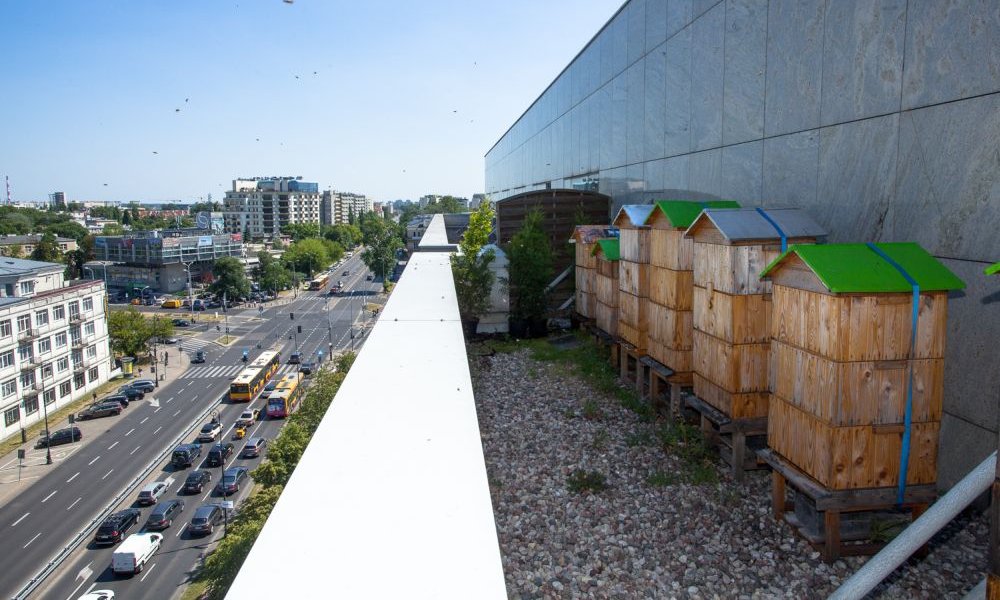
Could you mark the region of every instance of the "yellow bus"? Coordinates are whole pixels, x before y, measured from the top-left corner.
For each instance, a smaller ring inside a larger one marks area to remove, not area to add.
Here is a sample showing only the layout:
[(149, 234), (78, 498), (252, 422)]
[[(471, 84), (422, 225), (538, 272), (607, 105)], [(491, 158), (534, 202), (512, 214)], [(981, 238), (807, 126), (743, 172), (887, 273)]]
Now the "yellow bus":
[(298, 373), (285, 375), (271, 394), (268, 399), (266, 410), (267, 416), (271, 418), (284, 418), (293, 413), (298, 407), (302, 390), (300, 385)]
[(230, 386), (230, 399), (234, 402), (251, 402), (263, 388), (277, 370), (279, 366), (279, 357), (278, 352), (266, 351), (253, 361), (249, 366), (239, 373)]
[(309, 290), (321, 290), (325, 287), (329, 280), (329, 273), (323, 273), (311, 281), (309, 285)]

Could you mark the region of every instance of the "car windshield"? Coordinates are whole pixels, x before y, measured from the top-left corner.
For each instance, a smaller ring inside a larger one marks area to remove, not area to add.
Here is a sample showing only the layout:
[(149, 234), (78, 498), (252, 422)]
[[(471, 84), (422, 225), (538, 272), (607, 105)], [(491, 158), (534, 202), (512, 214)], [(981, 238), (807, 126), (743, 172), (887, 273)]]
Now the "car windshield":
[(200, 482), (202, 477), (201, 473), (197, 472), (192, 472), (194, 473), (189, 474), (186, 480), (186, 483), (192, 483), (196, 484)]
[(202, 525), (206, 523), (207, 522), (207, 518), (201, 517), (196, 517), (192, 519), (192, 525)]
[(201, 432), (204, 433), (212, 432), (216, 425), (214, 424), (207, 424), (202, 427)]
[(227, 475), (223, 477), (223, 482), (226, 484), (231, 484), (235, 482), (237, 477), (233, 476)]

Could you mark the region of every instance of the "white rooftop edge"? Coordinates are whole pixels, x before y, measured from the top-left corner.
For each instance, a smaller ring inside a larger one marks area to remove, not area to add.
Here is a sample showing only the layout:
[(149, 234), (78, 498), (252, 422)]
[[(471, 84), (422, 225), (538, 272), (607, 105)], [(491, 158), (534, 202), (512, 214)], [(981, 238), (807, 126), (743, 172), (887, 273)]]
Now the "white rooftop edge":
[(449, 243), (443, 214), (435, 214), (432, 218), (418, 244), (416, 250), (419, 252), (454, 252), (458, 250), (458, 245)]
[(507, 597), (471, 382), (448, 253), (415, 252), (363, 348), (230, 589), (226, 598), (383, 598), (486, 599)]

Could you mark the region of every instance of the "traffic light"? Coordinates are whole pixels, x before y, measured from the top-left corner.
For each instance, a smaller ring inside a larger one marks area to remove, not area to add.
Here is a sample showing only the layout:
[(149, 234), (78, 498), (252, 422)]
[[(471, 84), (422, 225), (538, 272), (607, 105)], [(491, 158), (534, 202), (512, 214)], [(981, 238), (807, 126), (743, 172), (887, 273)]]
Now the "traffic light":
[(216, 326), (217, 332), (221, 332), (221, 326), (217, 324)]
[(297, 333), (302, 333), (302, 326), (300, 325), (298, 326), (297, 327)]
[(290, 312), (290, 314), (289, 312), (290, 320), (294, 320), (294, 313)]

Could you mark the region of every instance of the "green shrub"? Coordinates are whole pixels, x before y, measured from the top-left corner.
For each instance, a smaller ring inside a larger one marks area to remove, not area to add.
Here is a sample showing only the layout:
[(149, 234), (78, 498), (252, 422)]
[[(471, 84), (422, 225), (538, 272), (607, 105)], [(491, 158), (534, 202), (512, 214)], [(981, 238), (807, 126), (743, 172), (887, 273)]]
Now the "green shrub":
[(567, 479), (567, 486), (570, 491), (576, 493), (584, 493), (591, 492), (596, 493), (607, 489), (606, 476), (598, 471), (588, 471), (581, 469), (577, 469), (570, 473)]
[(647, 484), (653, 487), (665, 487), (679, 483), (676, 474), (657, 471), (648, 476), (646, 480)]
[(603, 417), (603, 413), (597, 402), (591, 399), (588, 399), (584, 401), (582, 408), (582, 414), (585, 419), (590, 420), (598, 420)]

